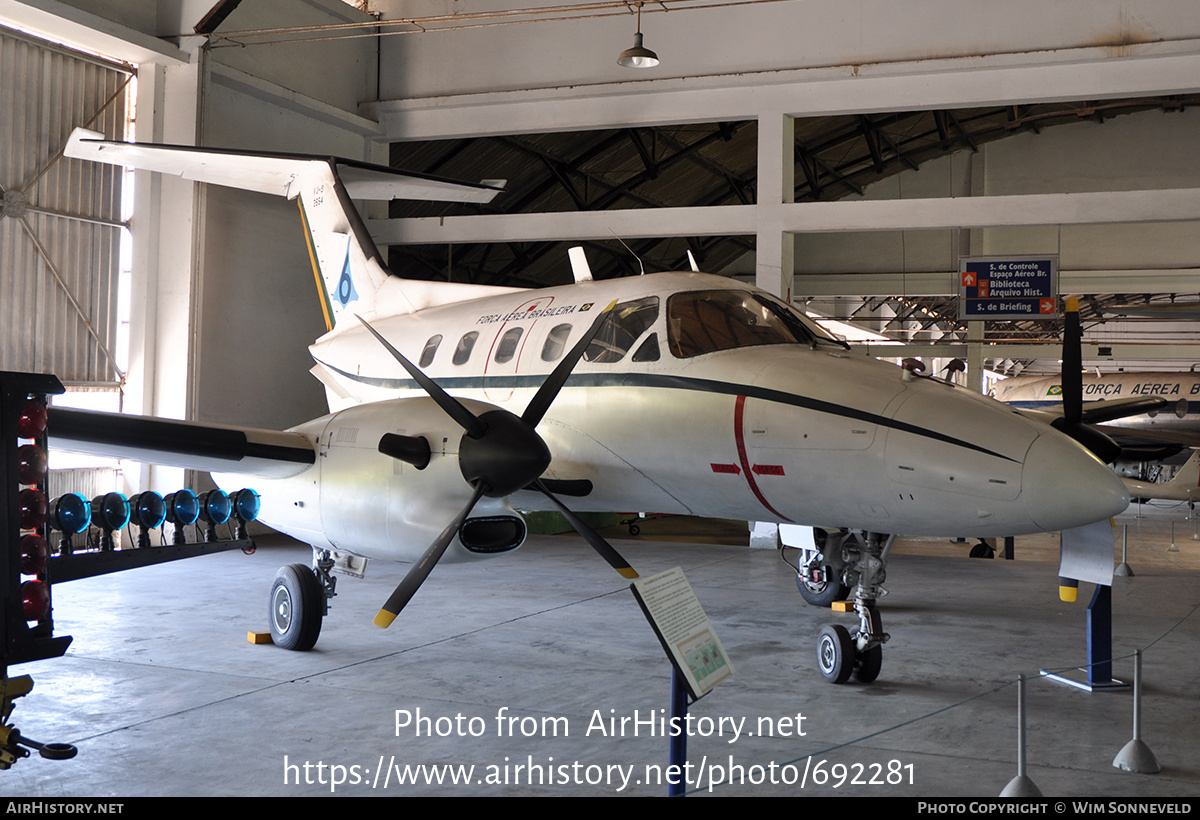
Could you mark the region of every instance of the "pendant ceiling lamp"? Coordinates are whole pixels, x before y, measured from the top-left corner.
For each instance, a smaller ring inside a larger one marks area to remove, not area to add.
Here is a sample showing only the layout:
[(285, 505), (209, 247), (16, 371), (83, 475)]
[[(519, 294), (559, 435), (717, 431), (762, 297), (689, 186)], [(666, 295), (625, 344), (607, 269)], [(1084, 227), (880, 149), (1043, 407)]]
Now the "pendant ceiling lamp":
[(643, 36), (640, 30), (640, 16), (643, 3), (639, 0), (637, 4), (637, 29), (634, 39), (634, 45), (620, 54), (617, 61), (618, 65), (631, 68), (649, 68), (659, 65), (660, 61), (656, 53), (644, 47), (643, 42)]

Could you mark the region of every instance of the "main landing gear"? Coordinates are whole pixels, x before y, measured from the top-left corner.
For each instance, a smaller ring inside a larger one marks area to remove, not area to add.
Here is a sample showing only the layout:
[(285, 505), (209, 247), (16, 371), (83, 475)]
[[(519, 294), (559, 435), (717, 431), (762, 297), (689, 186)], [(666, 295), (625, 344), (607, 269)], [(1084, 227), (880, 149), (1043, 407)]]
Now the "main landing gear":
[(859, 618), (859, 627), (854, 633), (838, 623), (823, 626), (817, 645), (818, 668), (824, 678), (833, 683), (845, 683), (853, 675), (859, 682), (868, 683), (879, 677), (882, 661), (882, 646), (890, 637), (883, 630), (877, 599), (887, 592), (881, 587), (886, 575), (886, 559), (896, 536), (887, 534), (846, 531), (827, 534), (819, 554), (800, 566), (797, 583), (803, 597), (813, 605), (828, 606), (843, 598), (854, 588), (853, 608)]
[(283, 648), (298, 651), (308, 651), (313, 647), (319, 636), (324, 616), (328, 613), (329, 601), (335, 594), (336, 579), (330, 574), (335, 562), (329, 551), (314, 549), (314, 568), (298, 563), (283, 566), (277, 573), (271, 589), (269, 601), (269, 623), (273, 643)]

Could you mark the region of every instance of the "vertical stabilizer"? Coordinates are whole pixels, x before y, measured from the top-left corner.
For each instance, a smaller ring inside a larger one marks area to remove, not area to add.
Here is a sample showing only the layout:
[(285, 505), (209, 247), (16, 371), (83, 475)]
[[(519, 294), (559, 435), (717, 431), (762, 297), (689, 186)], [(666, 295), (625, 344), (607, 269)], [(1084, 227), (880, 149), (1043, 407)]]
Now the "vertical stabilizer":
[[(327, 328), (332, 330), (345, 314), (356, 313), (372, 318), (375, 313), (375, 300), (390, 274), (352, 199), (403, 199), (487, 203), (500, 191), (496, 184), (469, 184), (423, 175), (401, 172), (385, 167), (344, 159), (279, 153), (251, 153), (185, 146), (125, 143), (105, 140), (102, 134), (77, 128), (71, 135), (64, 152), (66, 156), (158, 172), (191, 180), (298, 199)], [(440, 301), (439, 296), (425, 293), (439, 283), (423, 283), (415, 289), (426, 296), (420, 301)], [(462, 288), (440, 283), (454, 291), (443, 297), (456, 297)]]

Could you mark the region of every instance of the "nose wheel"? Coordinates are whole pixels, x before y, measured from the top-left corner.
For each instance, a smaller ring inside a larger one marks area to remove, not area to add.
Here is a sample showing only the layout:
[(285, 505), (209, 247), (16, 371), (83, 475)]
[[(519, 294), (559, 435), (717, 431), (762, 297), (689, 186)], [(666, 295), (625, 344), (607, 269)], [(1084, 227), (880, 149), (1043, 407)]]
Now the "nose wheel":
[(861, 683), (872, 683), (880, 674), (882, 662), (882, 644), (890, 638), (882, 629), (880, 614), (873, 601), (864, 601), (860, 599), (854, 603), (860, 617), (860, 629), (852, 633), (840, 624), (828, 624), (821, 629), (817, 644), (817, 657), (818, 669), (825, 680), (835, 684), (846, 683), (852, 676)]

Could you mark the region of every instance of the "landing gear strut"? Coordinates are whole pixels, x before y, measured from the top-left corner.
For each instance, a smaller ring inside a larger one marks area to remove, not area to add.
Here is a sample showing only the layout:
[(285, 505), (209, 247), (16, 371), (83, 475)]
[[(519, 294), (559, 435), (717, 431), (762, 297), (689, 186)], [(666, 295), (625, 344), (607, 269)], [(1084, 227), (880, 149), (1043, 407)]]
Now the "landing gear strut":
[(886, 576), (886, 559), (896, 536), (877, 533), (850, 532), (829, 533), (820, 559), (827, 572), (840, 570), (840, 578), (845, 587), (854, 586), (854, 609), (859, 618), (859, 628), (852, 633), (841, 625), (830, 624), (823, 627), (817, 645), (818, 668), (824, 678), (833, 683), (845, 683), (852, 675), (862, 683), (873, 682), (880, 674), (882, 659), (882, 645), (891, 637), (882, 630), (882, 620), (877, 605), (878, 598), (887, 593), (882, 586)]

